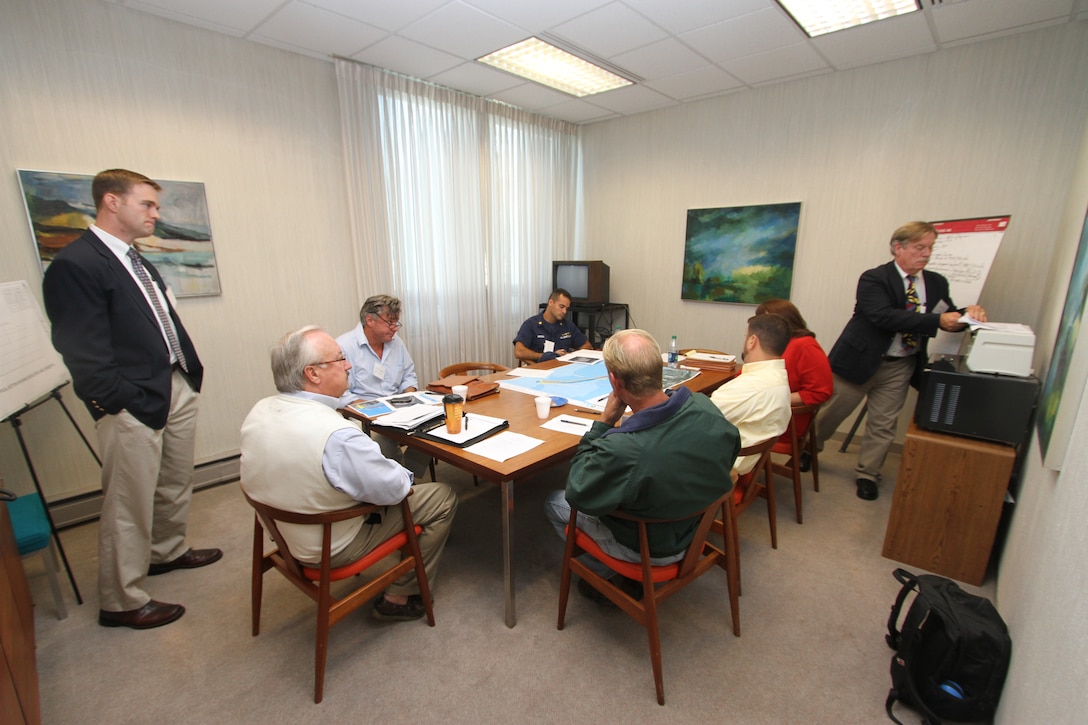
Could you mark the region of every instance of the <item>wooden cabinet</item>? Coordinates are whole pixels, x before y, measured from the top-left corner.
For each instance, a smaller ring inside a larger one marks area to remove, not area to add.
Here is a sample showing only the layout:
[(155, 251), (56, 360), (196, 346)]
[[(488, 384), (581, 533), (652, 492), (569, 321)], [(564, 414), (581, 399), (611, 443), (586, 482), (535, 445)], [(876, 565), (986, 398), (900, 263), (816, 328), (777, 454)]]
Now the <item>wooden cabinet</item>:
[(12, 530), (6, 503), (0, 501), (0, 723), (19, 724), (23, 723), (38, 724), (41, 720), (34, 633), (33, 607), (22, 563)]
[(912, 423), (907, 431), (883, 548), (884, 557), (973, 585), (983, 583), (1000, 518), (1006, 491), (1014, 468), (1016, 448), (1009, 446), (924, 430)]

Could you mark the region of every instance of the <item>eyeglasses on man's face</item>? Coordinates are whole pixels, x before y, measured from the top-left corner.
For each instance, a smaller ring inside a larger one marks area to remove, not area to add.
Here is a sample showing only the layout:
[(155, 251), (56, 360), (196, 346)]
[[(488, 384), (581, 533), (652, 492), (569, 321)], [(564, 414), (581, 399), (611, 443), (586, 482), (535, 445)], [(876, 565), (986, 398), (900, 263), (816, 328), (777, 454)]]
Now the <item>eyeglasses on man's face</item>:
[(338, 357), (330, 360), (312, 363), (308, 366), (322, 366), (334, 363), (342, 363), (346, 361), (346, 357), (342, 354)]
[(387, 325), (391, 329), (395, 330), (403, 327), (403, 323), (399, 319), (395, 320), (390, 320), (383, 317), (381, 315), (375, 314), (375, 316)]

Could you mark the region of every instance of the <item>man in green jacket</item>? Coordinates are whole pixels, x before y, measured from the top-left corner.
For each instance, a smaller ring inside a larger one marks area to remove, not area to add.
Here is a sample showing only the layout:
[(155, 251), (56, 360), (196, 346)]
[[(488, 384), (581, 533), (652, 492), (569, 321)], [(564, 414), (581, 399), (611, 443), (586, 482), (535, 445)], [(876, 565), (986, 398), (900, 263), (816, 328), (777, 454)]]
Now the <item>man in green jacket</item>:
[[(636, 524), (608, 515), (617, 510), (639, 517), (669, 519), (696, 514), (732, 488), (730, 472), (741, 444), (737, 428), (726, 420), (706, 396), (681, 387), (670, 395), (662, 389), (662, 359), (659, 344), (645, 330), (629, 329), (617, 333), (607, 340), (603, 352), (612, 391), (600, 420), (583, 437), (573, 461), (565, 490), (551, 493), (545, 503), (548, 518), (563, 539), (572, 506), (579, 511), (578, 527), (594, 539), (609, 556), (636, 563), (640, 560)], [(663, 565), (680, 560), (692, 538), (698, 521), (652, 524), (648, 530), (653, 565)], [(587, 555), (585, 562), (605, 577), (615, 574)], [(598, 600), (595, 590), (579, 582), (579, 592)], [(615, 428), (628, 405), (634, 413)]]

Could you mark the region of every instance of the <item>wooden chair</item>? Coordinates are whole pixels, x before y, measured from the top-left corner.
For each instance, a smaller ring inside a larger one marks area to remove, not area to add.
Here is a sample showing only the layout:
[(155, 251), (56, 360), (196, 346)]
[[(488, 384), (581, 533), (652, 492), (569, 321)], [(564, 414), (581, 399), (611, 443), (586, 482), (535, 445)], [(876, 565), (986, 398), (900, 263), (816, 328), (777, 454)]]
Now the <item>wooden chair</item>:
[[(333, 523), (366, 516), (385, 507), (364, 503), (337, 511), (318, 514), (303, 514), (286, 511), (255, 501), (243, 490), (246, 500), (255, 510), (252, 581), (252, 636), (259, 635), (263, 577), (266, 571), (275, 568), (318, 605), (315, 644), (315, 704), (322, 701), (330, 627), (343, 619), (353, 611), (383, 593), (390, 584), (414, 568), (430, 627), (435, 625), (431, 598), (417, 538), (423, 528), (413, 523), (407, 496), (400, 505), (406, 528), (351, 564), (335, 568), (330, 566), (332, 527)], [(292, 556), (279, 528), (279, 522), (294, 524), (321, 526), (323, 531), (321, 564), (317, 566), (301, 563)], [(398, 550), (405, 555), (397, 565), (373, 579), (366, 581), (341, 598), (334, 598), (330, 592), (331, 583), (353, 577)], [(268, 553), (264, 552), (266, 531), (277, 547)]]
[[(766, 498), (772, 547), (777, 549), (776, 505), (770, 453), (778, 438), (771, 438), (741, 449), (737, 456), (759, 455), (757, 463), (748, 473), (741, 475), (734, 487), (734, 500), (738, 516), (742, 513), (759, 497)], [(763, 473), (763, 483), (759, 482), (758, 477)]]
[[(749, 472), (740, 476), (731, 493), (735, 517), (746, 510), (757, 497), (763, 496), (767, 501), (772, 548), (777, 549), (776, 509), (773, 484), (773, 477), (770, 464), (770, 452), (778, 438), (771, 438), (740, 449), (738, 456), (760, 455), (757, 464)], [(739, 536), (735, 520), (730, 526), (722, 519), (713, 521), (712, 531), (725, 539), (731, 529), (732, 535), (731, 549), (735, 559), (734, 563), (736, 574), (738, 596), (742, 590), (739, 551)], [(761, 472), (765, 482), (760, 484), (757, 479)]]
[[(734, 636), (740, 636), (739, 606), (735, 550), (730, 550), (735, 544), (735, 511), (731, 492), (720, 497), (703, 510), (683, 519), (658, 520), (638, 518), (615, 511), (612, 516), (637, 522), (641, 562), (637, 564), (613, 558), (604, 553), (590, 537), (576, 527), (577, 511), (572, 508), (563, 558), (557, 629), (563, 630), (572, 570), (647, 629), (658, 703), (664, 706), (664, 695), (658, 610), (660, 603), (715, 566), (726, 570)], [(666, 521), (699, 520), (695, 535), (682, 560), (666, 566), (651, 566), (646, 526)], [(584, 551), (621, 575), (642, 583), (643, 595), (641, 600), (633, 599), (617, 585), (597, 574), (576, 558)], [(719, 513), (725, 523), (726, 533), (721, 550), (706, 539)]]
[(507, 372), (510, 368), (497, 363), (483, 362), (463, 362), (450, 365), (441, 369), (439, 373), (439, 379), (447, 377), (449, 375), (462, 374), (466, 374), (470, 372), (487, 371), (492, 372)]
[[(802, 524), (801, 456), (803, 452), (808, 452), (812, 467), (814, 490), (819, 492), (818, 477), (818, 464), (816, 451), (815, 416), (820, 407), (820, 404), (792, 405), (792, 412), (787, 431), (790, 437), (789, 443), (778, 440), (770, 452), (789, 455), (788, 464), (771, 462), (772, 473), (792, 478), (793, 484), (797, 524)], [(809, 425), (800, 437), (797, 433), (797, 419), (809, 416)]]

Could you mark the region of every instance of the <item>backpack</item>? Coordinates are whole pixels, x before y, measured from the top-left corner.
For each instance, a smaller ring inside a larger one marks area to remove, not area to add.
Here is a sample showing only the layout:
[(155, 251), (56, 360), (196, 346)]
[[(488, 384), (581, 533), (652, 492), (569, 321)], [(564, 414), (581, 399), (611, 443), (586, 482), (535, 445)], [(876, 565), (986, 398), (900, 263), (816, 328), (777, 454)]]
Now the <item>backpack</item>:
[[(951, 580), (935, 575), (915, 575), (899, 567), (893, 574), (902, 587), (891, 609), (886, 640), (895, 653), (891, 660), (892, 687), (886, 701), (886, 712), (893, 722), (900, 723), (891, 712), (896, 699), (922, 713), (924, 725), (939, 725), (942, 719), (965, 722), (993, 719), (1010, 661), (1011, 642), (1005, 623), (989, 600), (965, 592)], [(916, 589), (917, 594), (904, 619), (902, 631), (895, 629), (907, 594)]]

